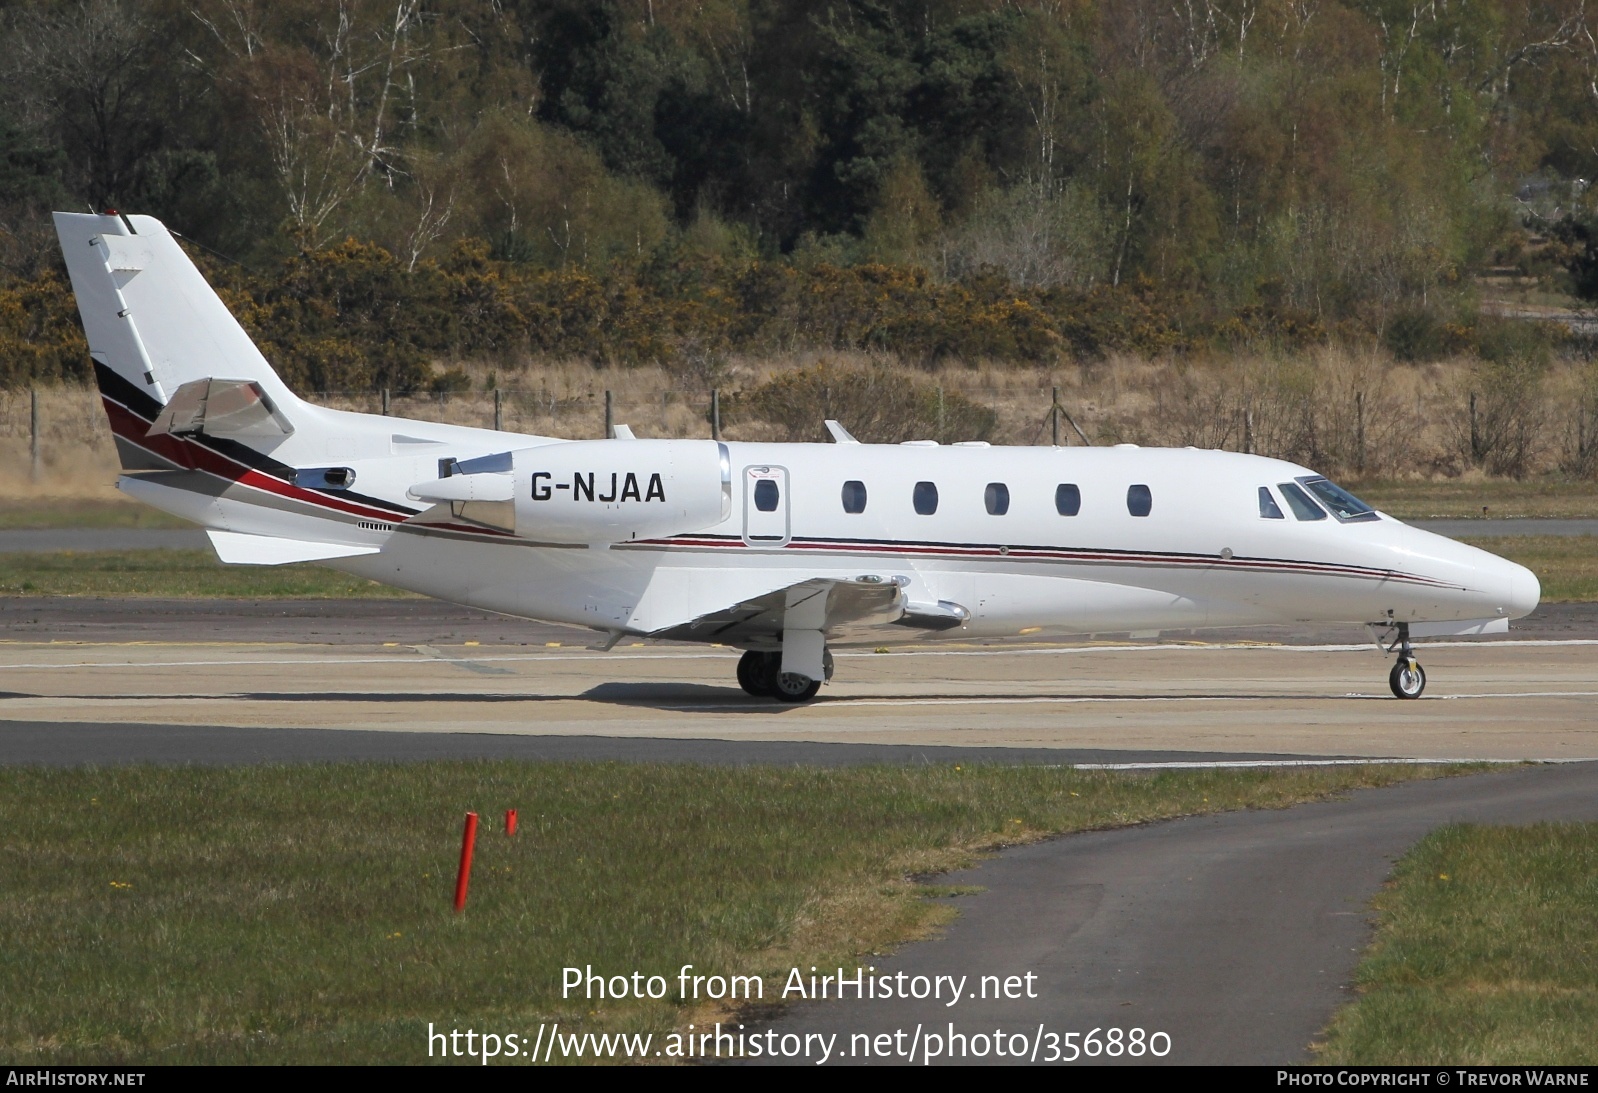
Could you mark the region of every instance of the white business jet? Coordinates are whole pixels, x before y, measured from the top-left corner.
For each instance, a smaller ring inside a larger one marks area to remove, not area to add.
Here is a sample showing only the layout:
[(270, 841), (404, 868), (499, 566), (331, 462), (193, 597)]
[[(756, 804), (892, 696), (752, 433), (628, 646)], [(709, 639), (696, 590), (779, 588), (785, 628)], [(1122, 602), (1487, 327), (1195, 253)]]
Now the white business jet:
[(989, 447), (986, 443), (863, 445), (830, 420), (831, 445), (637, 439), (622, 425), (614, 439), (576, 441), (339, 411), (306, 403), (289, 390), (163, 225), (150, 217), (56, 213), (55, 220), (123, 470), (118, 486), (132, 497), (205, 527), (222, 562), (267, 565), (309, 561), (462, 605), (600, 630), (604, 649), (626, 636), (739, 646), (738, 682), (748, 693), (793, 703), (811, 699), (832, 673), (831, 647), (1034, 634), (1056, 636), (1287, 623), (1366, 624), (1395, 661), (1389, 684), (1399, 698), (1418, 698), (1426, 684), (1411, 638), (1497, 632), (1538, 605), (1541, 586), (1529, 569), (1382, 515), (1309, 468), (1258, 456), (1195, 449)]

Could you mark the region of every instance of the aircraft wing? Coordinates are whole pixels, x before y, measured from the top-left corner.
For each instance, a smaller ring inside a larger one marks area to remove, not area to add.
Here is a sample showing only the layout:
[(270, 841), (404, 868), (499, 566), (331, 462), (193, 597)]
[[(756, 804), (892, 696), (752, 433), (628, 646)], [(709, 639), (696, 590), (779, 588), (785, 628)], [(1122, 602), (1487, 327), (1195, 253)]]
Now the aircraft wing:
[(869, 641), (871, 631), (894, 625), (930, 630), (943, 630), (963, 624), (969, 615), (965, 608), (944, 600), (932, 605), (909, 602), (904, 592), (905, 577), (864, 576), (853, 578), (814, 577), (722, 608), (651, 634), (653, 638), (773, 648), (785, 628), (821, 630), (829, 642)]

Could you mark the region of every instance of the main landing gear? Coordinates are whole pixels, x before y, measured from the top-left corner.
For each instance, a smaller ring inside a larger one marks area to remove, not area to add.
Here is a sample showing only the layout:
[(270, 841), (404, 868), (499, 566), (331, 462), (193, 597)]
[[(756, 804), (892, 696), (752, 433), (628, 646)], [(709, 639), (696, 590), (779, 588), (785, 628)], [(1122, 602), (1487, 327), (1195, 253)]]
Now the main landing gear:
[(1401, 699), (1416, 699), (1423, 693), (1426, 683), (1426, 674), (1416, 658), (1410, 639), (1409, 624), (1400, 622), (1393, 624), (1397, 633), (1391, 644), (1384, 646), (1387, 653), (1398, 652), (1398, 658), (1389, 674), (1389, 683), (1392, 694)]
[[(803, 675), (781, 672), (781, 651), (748, 650), (740, 659), (737, 669), (737, 678), (740, 688), (753, 697), (772, 697), (782, 702), (799, 703), (808, 701), (816, 696), (823, 682)], [(832, 657), (829, 651), (824, 653), (824, 675), (829, 679), (832, 674)]]

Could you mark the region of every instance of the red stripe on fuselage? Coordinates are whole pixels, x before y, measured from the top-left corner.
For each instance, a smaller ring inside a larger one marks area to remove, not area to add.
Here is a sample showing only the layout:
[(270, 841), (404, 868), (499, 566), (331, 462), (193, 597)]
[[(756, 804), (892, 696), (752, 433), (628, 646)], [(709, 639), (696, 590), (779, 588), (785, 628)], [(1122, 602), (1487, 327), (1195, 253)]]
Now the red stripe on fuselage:
[(228, 481), (322, 508), (330, 508), (347, 515), (393, 522), (402, 522), (413, 514), (364, 505), (303, 488), (258, 470), (196, 442), (169, 434), (148, 435), (150, 423), (107, 396), (101, 396), (114, 434), (184, 468), (202, 471)]

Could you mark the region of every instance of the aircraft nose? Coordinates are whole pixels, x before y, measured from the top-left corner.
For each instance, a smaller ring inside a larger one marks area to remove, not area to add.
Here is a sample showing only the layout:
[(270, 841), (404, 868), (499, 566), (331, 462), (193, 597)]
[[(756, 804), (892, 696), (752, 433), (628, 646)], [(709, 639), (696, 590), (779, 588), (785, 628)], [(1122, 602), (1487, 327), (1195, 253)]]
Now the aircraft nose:
[(1540, 603), (1541, 587), (1539, 578), (1527, 567), (1511, 562), (1504, 563), (1510, 571), (1510, 617), (1519, 618), (1531, 613)]

